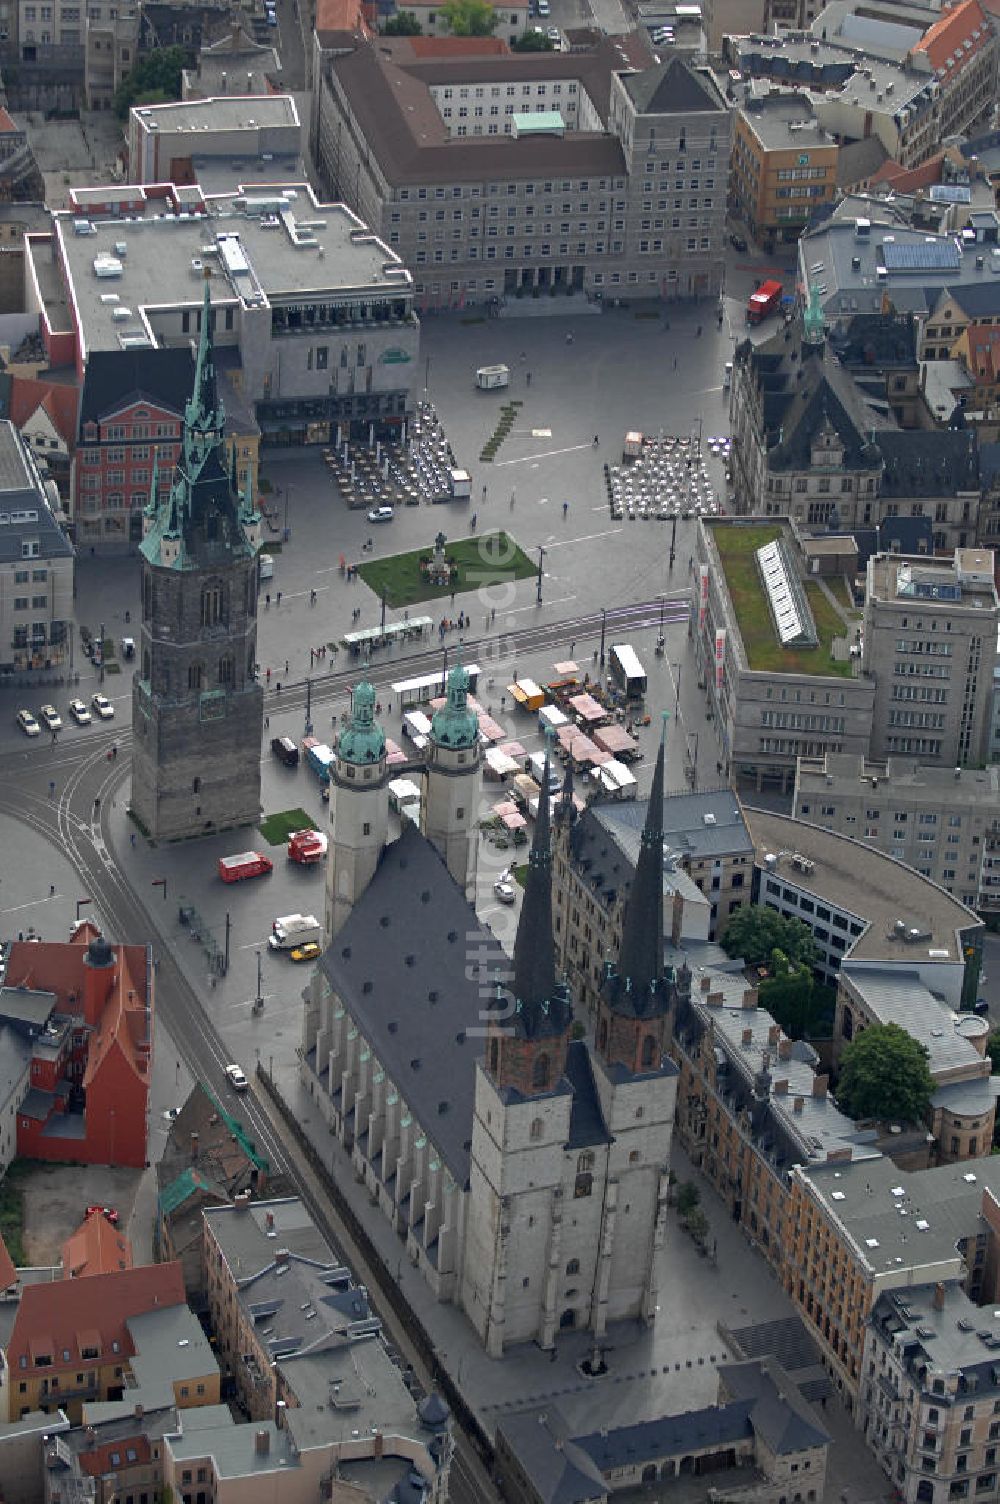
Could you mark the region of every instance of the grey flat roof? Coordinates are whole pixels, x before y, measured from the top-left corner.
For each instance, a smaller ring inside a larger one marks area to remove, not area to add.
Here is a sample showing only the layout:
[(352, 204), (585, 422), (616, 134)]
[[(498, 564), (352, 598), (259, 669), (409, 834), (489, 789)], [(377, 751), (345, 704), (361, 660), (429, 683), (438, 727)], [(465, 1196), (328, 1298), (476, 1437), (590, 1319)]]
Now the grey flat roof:
[(907, 1358), (913, 1369), (925, 1363), (931, 1374), (980, 1369), (976, 1394), (997, 1390), (998, 1354), (991, 1344), (1000, 1343), (1000, 1311), (992, 1308), (992, 1302), (985, 1307), (976, 1306), (959, 1285), (946, 1285), (943, 1306), (936, 1306), (937, 1288), (936, 1282), (883, 1294), (873, 1315), (876, 1328), (888, 1316), (887, 1331), (903, 1332), (918, 1343), (920, 1352), (908, 1351)]
[[(226, 1406), (212, 1406), (205, 1409), (189, 1408), (178, 1411), (178, 1423), (183, 1428), (179, 1434), (169, 1434), (168, 1441), (173, 1456), (180, 1461), (210, 1456), (220, 1477), (231, 1478), (274, 1472), (298, 1464), (290, 1435), (269, 1420), (237, 1425)], [(268, 1445), (265, 1451), (258, 1450), (257, 1437), (262, 1430), (268, 1433)], [(212, 1412), (211, 1418), (206, 1413), (206, 1409)]]
[[(936, 959), (953, 963), (962, 962), (961, 932), (982, 926), (978, 916), (934, 882), (887, 855), (849, 837), (830, 832), (808, 822), (766, 810), (745, 807), (745, 815), (756, 850), (755, 862), (763, 871), (767, 854), (798, 853), (814, 864), (809, 874), (791, 866), (786, 855), (781, 856), (771, 875), (793, 887), (804, 890), (867, 923), (864, 931), (846, 951), (845, 958), (913, 965), (928, 962), (928, 951), (937, 950), (948, 953)], [(910, 927), (928, 931), (930, 937), (916, 945), (903, 944), (892, 932), (898, 917)]]
[(914, 1171), (900, 1169), (887, 1157), (853, 1164), (814, 1166), (797, 1171), (822, 1199), (829, 1215), (843, 1226), (863, 1263), (889, 1283), (906, 1283), (907, 1271), (954, 1261), (956, 1274), (960, 1273), (959, 1242), (977, 1234), (983, 1191), (1000, 1192), (1000, 1155)]
[[(971, 1041), (960, 1032), (964, 1020), (923, 985), (917, 972), (904, 969), (897, 965), (890, 969), (870, 966), (852, 967), (848, 959), (841, 968), (841, 978), (847, 978), (878, 1023), (896, 1023), (927, 1049), (929, 1067), (933, 1075), (965, 1068), (969, 1073), (988, 1074), (987, 1065)], [(974, 1018), (972, 1023), (977, 1026), (983, 1022)]]
[[(205, 1217), (236, 1279), (246, 1279), (272, 1263), (276, 1249), (284, 1249), (325, 1266), (336, 1263), (335, 1256), (315, 1225), (307, 1209), (298, 1197), (261, 1201), (255, 1201), (243, 1206), (231, 1205), (204, 1208)], [(273, 1237), (268, 1236), (266, 1220), (268, 1213), (274, 1218)]]
[(765, 147), (769, 150), (796, 149), (807, 151), (817, 147), (835, 147), (834, 139), (819, 126), (810, 102), (801, 92), (791, 92), (756, 100), (754, 105), (745, 104), (741, 112), (747, 124)]
[(300, 122), (294, 99), (289, 94), (228, 94), (208, 98), (133, 107), (133, 112), (142, 128), (148, 131), (151, 125), (157, 125), (160, 132), (217, 130), (222, 131), (253, 130), (275, 126), (291, 126), (299, 129)]
[(132, 1369), (141, 1384), (154, 1382), (166, 1376), (171, 1382), (204, 1376), (218, 1371), (218, 1364), (211, 1345), (198, 1319), (187, 1306), (177, 1306), (154, 1310), (129, 1318), (126, 1323), (135, 1347)]
[[(853, 312), (878, 313), (888, 295), (897, 311), (925, 317), (943, 292), (949, 291), (964, 305), (965, 296), (974, 289), (984, 305), (980, 312), (1000, 311), (1000, 279), (992, 264), (1000, 262), (1000, 248), (977, 243), (966, 246), (955, 234), (936, 235), (888, 219), (889, 211), (868, 205), (859, 217), (877, 214), (866, 237), (858, 237), (853, 221), (833, 218), (800, 238), (798, 256), (800, 272), (807, 283), (825, 289), (820, 296), (827, 317), (849, 317)], [(927, 245), (959, 246), (957, 265), (886, 269), (885, 243), (888, 236), (890, 245), (920, 247)], [(977, 267), (977, 258), (985, 263)]]
[(300, 1403), (289, 1407), (285, 1421), (299, 1449), (327, 1445), (332, 1435), (347, 1434), (358, 1428), (366, 1435), (373, 1428), (429, 1439), (431, 1434), (421, 1426), (414, 1401), (380, 1338), (374, 1337), (312, 1353), (279, 1359), (280, 1370)]
[[(878, 803), (899, 804), (908, 808), (925, 806), (934, 810), (968, 808), (988, 820), (992, 808), (1000, 805), (1000, 767), (993, 765), (982, 768), (951, 769), (924, 764), (913, 758), (891, 757), (884, 763), (873, 762), (861, 755), (828, 752), (823, 759), (799, 759), (797, 781), (800, 793), (829, 795), (831, 799), (863, 791), (869, 803), (874, 803), (873, 792), (880, 796)], [(873, 791), (871, 777), (878, 777), (878, 789)]]
[(43, 1028), (54, 1010), (58, 1001), (56, 993), (19, 986), (6, 986), (0, 986), (0, 1020), (15, 1023), (22, 1023), (39, 1030)]
[[(56, 215), (54, 232), (64, 259), (86, 351), (121, 349), (121, 335), (144, 332), (156, 343), (145, 316), (146, 310), (200, 307), (203, 295), (202, 262), (212, 268), (211, 295), (213, 306), (235, 307), (247, 298), (254, 279), (265, 302), (306, 294), (334, 296), (343, 291), (369, 291), (389, 296), (407, 293), (413, 283), (396, 255), (343, 204), (318, 204), (306, 184), (275, 190), (291, 197), (280, 223), (266, 223), (262, 215), (247, 215), (231, 198), (211, 199), (209, 214), (155, 217), (156, 202), (151, 200), (142, 219), (92, 219), (93, 233), (77, 235), (72, 221), (80, 215)], [(238, 236), (239, 250), (251, 268), (250, 276), (230, 279), (220, 261), (218, 236)], [(98, 256), (121, 262), (121, 275), (97, 277), (93, 264)], [(34, 265), (44, 267), (51, 256), (47, 245), (35, 243), (31, 252)], [(296, 243), (299, 220), (310, 222), (300, 238), (314, 239), (312, 244)], [(254, 185), (257, 197), (272, 197), (266, 185)], [(115, 248), (123, 242), (127, 250), (122, 257)], [(129, 310), (132, 318), (121, 319), (121, 310)]]

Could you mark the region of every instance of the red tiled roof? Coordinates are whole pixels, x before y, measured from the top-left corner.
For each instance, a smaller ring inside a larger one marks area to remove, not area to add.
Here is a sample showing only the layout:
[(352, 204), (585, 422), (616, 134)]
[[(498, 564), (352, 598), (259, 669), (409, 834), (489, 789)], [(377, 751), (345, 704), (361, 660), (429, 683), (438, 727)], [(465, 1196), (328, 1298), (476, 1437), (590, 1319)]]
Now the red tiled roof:
[[(126, 1323), (130, 1318), (160, 1308), (164, 1309), (186, 1304), (181, 1263), (172, 1262), (95, 1275), (85, 1280), (66, 1279), (45, 1285), (28, 1285), (22, 1292), (6, 1356), (11, 1378), (35, 1369), (37, 1358), (47, 1359), (40, 1372), (109, 1362), (118, 1355), (126, 1359), (134, 1354)], [(81, 1351), (96, 1339), (101, 1357), (84, 1360)]]
[(102, 1213), (96, 1212), (90, 1215), (63, 1245), (62, 1254), (63, 1278), (68, 1279), (95, 1276), (133, 1268), (132, 1248), (129, 1239), (114, 1227)]
[(997, 381), (1000, 368), (1000, 327), (975, 323), (969, 325), (966, 331), (969, 352), (968, 361), (968, 368), (977, 385), (994, 385)]
[[(123, 1474), (126, 1479), (130, 1476), (130, 1469), (146, 1466), (152, 1461), (152, 1449), (149, 1437), (141, 1428), (141, 1420), (136, 1423), (135, 1435), (125, 1436), (118, 1435), (115, 1440), (97, 1445), (92, 1449), (80, 1452), (79, 1457), (82, 1472), (88, 1476), (100, 1478), (109, 1473)], [(123, 1468), (121, 1457), (127, 1450), (135, 1453), (134, 1461), (127, 1460)]]
[(16, 1269), (2, 1237), (0, 1235), (0, 1290), (5, 1290), (17, 1283), (18, 1277)]
[(501, 38), (493, 37), (454, 36), (434, 37), (415, 36), (410, 39), (410, 46), (413, 56), (418, 59), (433, 58), (501, 55), (509, 53), (508, 45)]
[(883, 183), (891, 184), (894, 190), (901, 193), (913, 193), (931, 186), (940, 182), (945, 152), (939, 152), (915, 168), (906, 169), (893, 159), (885, 161), (871, 179), (872, 185)]
[(331, 33), (365, 31), (365, 22), (361, 0), (317, 0), (315, 20), (315, 29), (317, 33)]
[(0, 133), (18, 132), (19, 128), (5, 108), (0, 107)]
[(40, 407), (46, 412), (56, 431), (71, 449), (75, 444), (79, 398), (79, 390), (73, 385), (19, 376), (14, 374), (10, 396), (10, 418), (18, 429), (22, 428)]
[[(926, 52), (932, 67), (937, 71), (949, 72), (983, 47), (991, 39), (992, 29), (985, 17), (979, 0), (964, 0), (961, 4), (946, 12), (927, 30), (914, 50)], [(979, 27), (981, 36), (972, 42), (972, 34)], [(971, 41), (970, 51), (965, 51), (964, 44)], [(955, 60), (949, 65), (949, 58)]]

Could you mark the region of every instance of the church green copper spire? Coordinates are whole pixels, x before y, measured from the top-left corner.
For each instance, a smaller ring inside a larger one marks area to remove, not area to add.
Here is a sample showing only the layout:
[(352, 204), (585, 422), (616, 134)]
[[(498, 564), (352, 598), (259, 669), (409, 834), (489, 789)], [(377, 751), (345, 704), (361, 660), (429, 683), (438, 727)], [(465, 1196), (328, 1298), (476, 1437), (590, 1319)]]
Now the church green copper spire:
[(446, 703), (436, 711), (432, 719), (432, 736), (440, 746), (452, 748), (470, 748), (476, 745), (479, 728), (477, 713), (468, 706), (469, 675), (458, 657), (447, 677)]
[(375, 690), (369, 682), (362, 681), (352, 689), (350, 718), (340, 737), (338, 745), (338, 757), (347, 762), (361, 765), (378, 763), (385, 754), (385, 733), (375, 720)]

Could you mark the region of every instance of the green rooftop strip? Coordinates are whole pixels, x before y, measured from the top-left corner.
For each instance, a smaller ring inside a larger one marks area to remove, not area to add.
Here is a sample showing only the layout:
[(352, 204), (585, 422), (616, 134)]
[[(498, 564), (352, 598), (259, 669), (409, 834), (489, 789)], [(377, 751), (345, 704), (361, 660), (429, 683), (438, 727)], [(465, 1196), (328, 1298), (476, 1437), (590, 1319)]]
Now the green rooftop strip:
[(739, 625), (749, 668), (755, 672), (797, 673), (852, 678), (852, 663), (849, 657), (842, 660), (832, 657), (831, 645), (834, 638), (846, 636), (849, 630), (815, 582), (805, 580), (804, 591), (814, 619), (819, 641), (815, 648), (783, 647), (777, 637), (756, 561), (756, 551), (783, 535), (785, 530), (779, 522), (745, 526), (724, 523), (710, 530), (723, 567), (735, 617)]

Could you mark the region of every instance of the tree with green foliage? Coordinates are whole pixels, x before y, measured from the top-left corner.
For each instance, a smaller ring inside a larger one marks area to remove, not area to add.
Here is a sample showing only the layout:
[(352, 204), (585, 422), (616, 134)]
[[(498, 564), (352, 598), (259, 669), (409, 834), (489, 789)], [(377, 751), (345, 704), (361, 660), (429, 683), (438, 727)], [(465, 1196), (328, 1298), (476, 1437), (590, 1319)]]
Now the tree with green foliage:
[(678, 1212), (681, 1217), (688, 1217), (698, 1206), (700, 1202), (700, 1192), (698, 1186), (692, 1182), (684, 1182), (677, 1188), (676, 1201)]
[(493, 5), (487, 0), (446, 0), (441, 9), (451, 34), (458, 36), (491, 36), (500, 20)]
[(895, 1023), (865, 1027), (845, 1049), (842, 1056), (836, 1095), (839, 1106), (855, 1120), (870, 1118), (919, 1122), (925, 1119), (934, 1089), (926, 1048)]
[(729, 920), (722, 943), (728, 955), (742, 957), (749, 966), (767, 964), (776, 950), (781, 951), (791, 964), (812, 968), (818, 960), (815, 944), (808, 926), (801, 920), (782, 916), (772, 909), (761, 905), (751, 905), (739, 909)]
[(386, 21), (382, 29), (383, 35), (390, 36), (414, 36), (422, 34), (422, 25), (414, 13), (410, 11), (402, 10)]
[(151, 104), (179, 100), (182, 92), (182, 71), (189, 59), (183, 47), (175, 46), (140, 56), (133, 68), (122, 80), (114, 96), (113, 107), (119, 119), (127, 118), (130, 108), (137, 104)]
[(555, 44), (542, 29), (531, 28), (523, 33), (511, 43), (511, 50), (515, 52), (542, 52), (555, 50)]
[(790, 960), (781, 949), (774, 949), (770, 961), (770, 975), (761, 981), (758, 989), (759, 1005), (770, 1013), (789, 1038), (802, 1039), (814, 1031), (821, 1015), (821, 1009), (818, 1002), (814, 975), (809, 966)]

